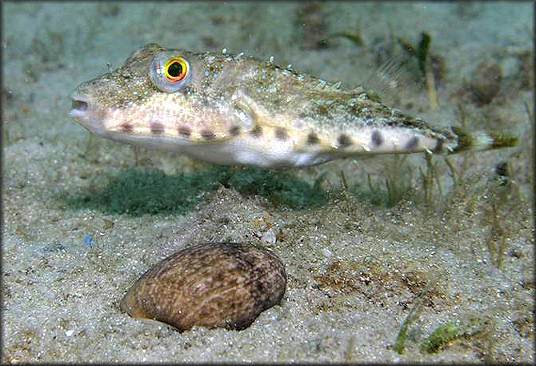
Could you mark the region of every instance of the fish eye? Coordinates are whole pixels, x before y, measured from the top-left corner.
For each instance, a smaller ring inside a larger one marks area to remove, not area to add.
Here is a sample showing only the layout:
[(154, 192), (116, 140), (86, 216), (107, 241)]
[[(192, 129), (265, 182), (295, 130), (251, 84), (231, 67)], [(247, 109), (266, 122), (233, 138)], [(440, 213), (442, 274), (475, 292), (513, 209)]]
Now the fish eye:
[(187, 75), (188, 69), (187, 61), (179, 57), (175, 57), (168, 60), (164, 66), (164, 73), (167, 81), (171, 83), (175, 83), (180, 81), (184, 79)]
[(153, 60), (151, 67), (150, 73), (152, 80), (158, 89), (167, 93), (173, 93), (182, 89), (189, 79), (191, 73), (189, 61), (180, 56), (174, 55), (169, 55), (164, 54), (156, 55)]

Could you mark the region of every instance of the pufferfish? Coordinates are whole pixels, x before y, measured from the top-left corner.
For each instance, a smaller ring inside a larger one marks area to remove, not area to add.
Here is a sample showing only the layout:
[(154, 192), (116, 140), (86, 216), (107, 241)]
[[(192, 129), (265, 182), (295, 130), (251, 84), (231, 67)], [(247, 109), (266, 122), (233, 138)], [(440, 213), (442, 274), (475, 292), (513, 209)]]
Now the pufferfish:
[(132, 53), (121, 67), (116, 70), (79, 85), (72, 95), (72, 108), (70, 115), (90, 132), (103, 137), (137, 146), (179, 152), (200, 160), (223, 165), (249, 165), (268, 168), (315, 166), (335, 159), (350, 158), (376, 154), (439, 153), (449, 154), (467, 150), (484, 150), (515, 146), (518, 139), (505, 133), (493, 132), (469, 133), (458, 127), (436, 128), (422, 120), (385, 105), (372, 93), (361, 87), (346, 90), (340, 87), (340, 83), (331, 83), (304, 73), (275, 65), (272, 60), (264, 61), (242, 55), (198, 53), (177, 49), (167, 49), (157, 44), (151, 43)]

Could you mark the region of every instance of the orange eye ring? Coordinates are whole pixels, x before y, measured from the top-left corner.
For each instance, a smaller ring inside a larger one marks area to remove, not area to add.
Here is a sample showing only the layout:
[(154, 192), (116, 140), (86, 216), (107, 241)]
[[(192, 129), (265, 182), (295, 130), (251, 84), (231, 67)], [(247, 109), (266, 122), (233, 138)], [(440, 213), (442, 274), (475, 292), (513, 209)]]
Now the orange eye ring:
[(176, 83), (184, 79), (187, 75), (189, 70), (188, 69), (189, 66), (186, 60), (180, 57), (172, 57), (165, 62), (163, 70), (164, 71), (164, 75), (167, 81), (171, 83)]
[(175, 51), (157, 53), (154, 57), (149, 70), (149, 75), (156, 88), (165, 93), (174, 93), (183, 89), (190, 79), (192, 72), (190, 64), (187, 58), (174, 54)]

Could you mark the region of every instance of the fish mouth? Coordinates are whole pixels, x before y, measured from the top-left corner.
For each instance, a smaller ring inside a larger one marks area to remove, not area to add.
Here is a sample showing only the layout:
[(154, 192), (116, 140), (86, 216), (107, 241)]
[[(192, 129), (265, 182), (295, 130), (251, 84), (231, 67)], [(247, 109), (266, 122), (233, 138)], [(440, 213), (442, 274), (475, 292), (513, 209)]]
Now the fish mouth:
[(72, 95), (72, 108), (70, 112), (70, 116), (76, 118), (83, 118), (87, 116), (89, 108), (89, 98), (79, 95)]
[(104, 126), (103, 115), (102, 111), (95, 108), (96, 106), (90, 102), (91, 97), (85, 95), (74, 93), (72, 96), (72, 108), (70, 111), (69, 115), (75, 119), (79, 124), (90, 132), (100, 135), (105, 134), (106, 130)]

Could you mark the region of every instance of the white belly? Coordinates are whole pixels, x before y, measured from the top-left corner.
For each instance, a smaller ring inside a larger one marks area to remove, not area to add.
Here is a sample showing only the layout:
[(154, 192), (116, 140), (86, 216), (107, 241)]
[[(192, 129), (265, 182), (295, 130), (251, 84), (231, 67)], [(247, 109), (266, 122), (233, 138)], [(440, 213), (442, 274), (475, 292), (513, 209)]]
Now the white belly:
[(114, 134), (107, 137), (117, 141), (126, 142), (136, 146), (167, 151), (175, 151), (206, 162), (223, 165), (252, 165), (266, 168), (289, 167), (301, 167), (317, 165), (336, 158), (330, 154), (310, 152), (296, 152), (293, 140), (278, 141), (253, 138), (248, 136), (215, 142), (192, 142), (185, 140), (178, 142), (176, 138), (139, 136)]

